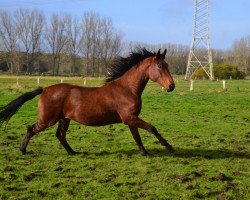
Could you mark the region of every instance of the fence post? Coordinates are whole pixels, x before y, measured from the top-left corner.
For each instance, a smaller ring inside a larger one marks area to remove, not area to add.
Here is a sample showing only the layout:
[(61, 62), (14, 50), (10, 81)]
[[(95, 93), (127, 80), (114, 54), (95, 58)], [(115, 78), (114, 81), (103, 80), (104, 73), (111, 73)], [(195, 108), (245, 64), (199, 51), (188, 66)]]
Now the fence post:
[(84, 86), (86, 86), (86, 78), (84, 78)]
[(225, 80), (222, 80), (223, 88), (224, 91), (226, 88)]
[(190, 91), (193, 91), (193, 79), (191, 79), (190, 82)]
[(17, 77), (16, 81), (16, 85), (19, 86), (19, 78)]
[(40, 79), (41, 78), (37, 77), (37, 86), (41, 85), (40, 84)]

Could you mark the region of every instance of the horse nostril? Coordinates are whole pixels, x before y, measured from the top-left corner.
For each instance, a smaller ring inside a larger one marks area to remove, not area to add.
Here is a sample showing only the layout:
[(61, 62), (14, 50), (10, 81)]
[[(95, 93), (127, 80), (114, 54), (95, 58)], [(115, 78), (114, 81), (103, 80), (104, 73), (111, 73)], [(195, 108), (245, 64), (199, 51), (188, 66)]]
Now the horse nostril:
[(174, 90), (175, 88), (175, 84), (172, 84), (168, 87), (170, 88), (166, 91), (170, 92)]

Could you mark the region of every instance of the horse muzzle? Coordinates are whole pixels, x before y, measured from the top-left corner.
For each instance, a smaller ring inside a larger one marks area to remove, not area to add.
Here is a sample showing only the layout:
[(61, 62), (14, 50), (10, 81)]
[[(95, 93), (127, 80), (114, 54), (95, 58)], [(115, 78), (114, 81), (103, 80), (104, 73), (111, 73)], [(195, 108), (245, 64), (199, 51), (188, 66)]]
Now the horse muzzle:
[(167, 92), (172, 92), (175, 88), (175, 84), (174, 83), (169, 85), (169, 90), (168, 88)]

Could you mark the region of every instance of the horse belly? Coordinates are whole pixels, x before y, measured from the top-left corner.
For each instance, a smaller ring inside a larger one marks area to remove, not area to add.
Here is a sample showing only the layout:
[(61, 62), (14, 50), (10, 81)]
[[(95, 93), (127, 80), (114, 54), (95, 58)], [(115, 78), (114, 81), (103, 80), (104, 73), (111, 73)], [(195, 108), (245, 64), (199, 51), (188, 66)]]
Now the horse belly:
[(85, 125), (92, 126), (101, 126), (110, 124), (119, 123), (121, 122), (121, 120), (118, 114), (114, 112), (100, 113), (94, 112), (96, 113), (89, 113), (85, 111), (86, 112), (84, 112), (80, 114), (79, 113), (77, 117), (72, 117), (71, 119)]

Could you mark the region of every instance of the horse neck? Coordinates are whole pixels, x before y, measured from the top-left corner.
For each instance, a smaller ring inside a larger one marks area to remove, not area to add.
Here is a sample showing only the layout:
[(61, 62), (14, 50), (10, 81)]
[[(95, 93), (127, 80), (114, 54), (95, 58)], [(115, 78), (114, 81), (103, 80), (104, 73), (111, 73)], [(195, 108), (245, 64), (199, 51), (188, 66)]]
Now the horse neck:
[(142, 63), (137, 66), (132, 67), (129, 71), (124, 74), (120, 79), (120, 81), (124, 87), (128, 88), (132, 93), (138, 96), (138, 95), (140, 96), (145, 88), (146, 85), (149, 79), (147, 75), (147, 68), (145, 64)]

